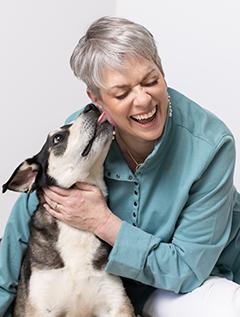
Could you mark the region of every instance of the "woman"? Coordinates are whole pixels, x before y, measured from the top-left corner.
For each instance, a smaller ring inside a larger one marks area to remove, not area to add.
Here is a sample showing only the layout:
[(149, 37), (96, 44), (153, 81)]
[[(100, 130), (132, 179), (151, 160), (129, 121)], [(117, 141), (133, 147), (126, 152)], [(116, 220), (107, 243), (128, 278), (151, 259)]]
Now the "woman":
[[(105, 177), (109, 193), (108, 205), (104, 200), (98, 188), (82, 183), (76, 184), (75, 188), (68, 190), (53, 187), (45, 190), (46, 208), (55, 217), (77, 228), (90, 231), (113, 246), (106, 268), (107, 272), (122, 276), (128, 292), (137, 312), (145, 316), (226, 316), (231, 317), (239, 315), (240, 311), (240, 255), (239, 239), (240, 235), (240, 196), (233, 186), (233, 176), (235, 156), (234, 139), (227, 127), (217, 118), (178, 92), (167, 87), (161, 63), (152, 35), (142, 26), (124, 19), (104, 17), (98, 20), (90, 26), (85, 36), (81, 38), (71, 57), (71, 66), (76, 76), (86, 83), (88, 96), (102, 111), (101, 121), (108, 119), (115, 127), (116, 135), (105, 163)], [(36, 198), (32, 195), (28, 204), (23, 196), (17, 203), (9, 220), (3, 242), (1, 264), (0, 268), (5, 274), (0, 285), (0, 292), (2, 300), (1, 309), (5, 312), (14, 296), (14, 285), (17, 281), (22, 254), (28, 239), (28, 221), (36, 205)], [(15, 246), (14, 258), (11, 263), (11, 268), (7, 267), (7, 257), (13, 256), (9, 243)], [(69, 122), (76, 117), (77, 113), (69, 117)]]

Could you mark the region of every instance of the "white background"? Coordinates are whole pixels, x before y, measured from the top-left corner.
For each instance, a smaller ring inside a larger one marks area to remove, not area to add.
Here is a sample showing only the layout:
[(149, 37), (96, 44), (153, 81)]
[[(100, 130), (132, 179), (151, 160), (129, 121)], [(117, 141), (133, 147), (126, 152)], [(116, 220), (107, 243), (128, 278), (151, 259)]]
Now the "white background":
[[(85, 88), (72, 74), (69, 64), (70, 55), (77, 42), (91, 22), (100, 16), (115, 15), (128, 18), (147, 27), (155, 37), (169, 86), (176, 88), (219, 116), (231, 129), (236, 139), (237, 159), (235, 178), (236, 187), (240, 190), (240, 89), (239, 85), (240, 61), (240, 0), (203, 0), (199, 1), (185, 0), (178, 1), (108, 0), (95, 1), (67, 0), (9, 0), (0, 2), (0, 131), (1, 135), (0, 142), (0, 184), (5, 183), (15, 167), (23, 160), (38, 152), (44, 141), (48, 132), (62, 124), (67, 116), (89, 101), (85, 94)], [(0, 197), (0, 236), (1, 236), (12, 206), (18, 194), (8, 192)]]

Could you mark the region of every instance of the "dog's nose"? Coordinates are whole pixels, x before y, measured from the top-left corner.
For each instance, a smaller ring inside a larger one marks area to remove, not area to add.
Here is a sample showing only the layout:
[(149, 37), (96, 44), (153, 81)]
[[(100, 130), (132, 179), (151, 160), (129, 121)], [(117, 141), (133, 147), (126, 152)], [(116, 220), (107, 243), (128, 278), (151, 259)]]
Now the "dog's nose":
[(86, 106), (83, 112), (86, 113), (90, 111), (94, 111), (99, 112), (98, 108), (92, 103), (91, 103), (87, 105)]

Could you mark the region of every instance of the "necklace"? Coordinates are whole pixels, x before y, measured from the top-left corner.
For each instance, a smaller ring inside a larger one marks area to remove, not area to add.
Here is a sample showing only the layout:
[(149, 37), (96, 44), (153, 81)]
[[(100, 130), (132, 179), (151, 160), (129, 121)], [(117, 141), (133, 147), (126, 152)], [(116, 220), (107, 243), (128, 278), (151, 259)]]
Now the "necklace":
[(128, 148), (127, 144), (125, 142), (122, 137), (121, 137), (119, 133), (118, 132), (119, 140), (120, 138), (125, 147), (126, 151), (133, 162), (136, 166), (135, 169), (136, 170), (142, 166), (140, 165), (144, 164), (142, 163), (137, 162), (137, 161), (132, 154)]
[(139, 167), (140, 168), (143, 163), (138, 163), (135, 158), (134, 158), (132, 154), (126, 146), (126, 150), (132, 160), (135, 164), (136, 165), (135, 169), (136, 171)]

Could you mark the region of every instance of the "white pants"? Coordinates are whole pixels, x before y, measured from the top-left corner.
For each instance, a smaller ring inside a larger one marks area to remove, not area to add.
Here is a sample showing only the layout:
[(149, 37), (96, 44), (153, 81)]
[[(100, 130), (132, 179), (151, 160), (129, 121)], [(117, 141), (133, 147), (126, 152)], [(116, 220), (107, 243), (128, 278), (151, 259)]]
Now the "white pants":
[(150, 296), (145, 305), (143, 311), (143, 317), (240, 317), (240, 285), (223, 278), (217, 277), (209, 277), (203, 284), (203, 285), (191, 292), (186, 294), (177, 294), (162, 290), (157, 290)]

